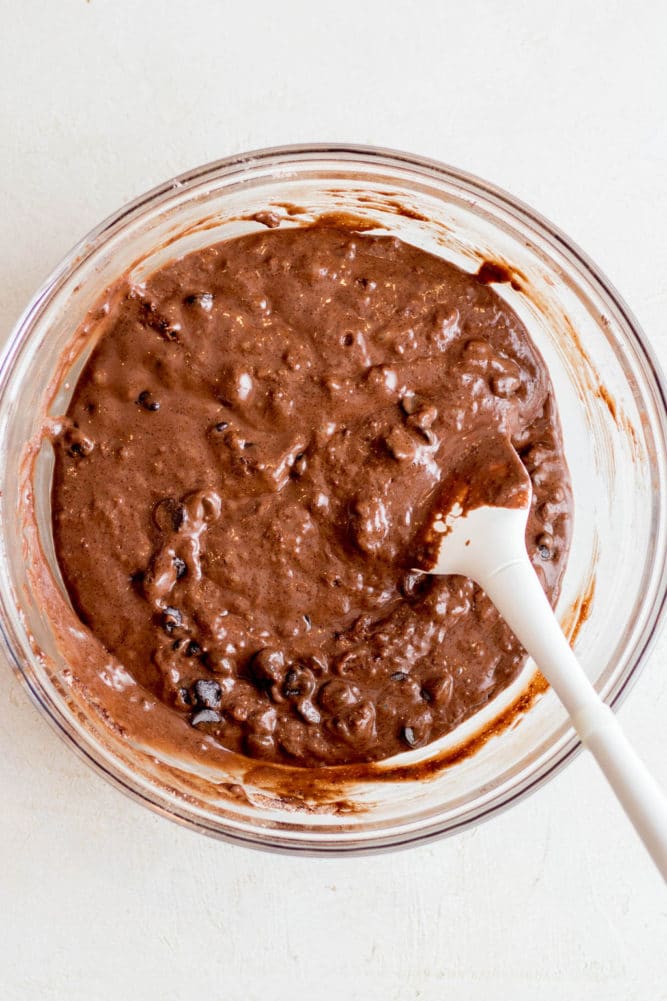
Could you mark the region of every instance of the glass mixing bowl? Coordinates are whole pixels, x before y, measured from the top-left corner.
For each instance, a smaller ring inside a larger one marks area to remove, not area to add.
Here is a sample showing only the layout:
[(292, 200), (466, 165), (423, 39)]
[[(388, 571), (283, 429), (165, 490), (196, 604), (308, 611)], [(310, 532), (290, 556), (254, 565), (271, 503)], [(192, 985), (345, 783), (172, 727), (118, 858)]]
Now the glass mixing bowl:
[[(41, 427), (45, 412), (62, 413), (90, 345), (83, 341), (71, 348), (73, 334), (104, 288), (130, 267), (137, 279), (171, 259), (201, 246), (260, 228), (252, 214), (272, 207), (284, 226), (300, 225), (324, 213), (349, 213), (472, 271), (488, 259), (511, 270), (513, 282), (495, 286), (524, 320), (550, 369), (559, 405), (575, 497), (575, 531), (558, 614), (590, 679), (607, 702), (615, 706), (636, 676), (657, 629), (665, 605), (666, 449), (665, 393), (658, 368), (643, 333), (612, 286), (576, 247), (544, 219), (495, 187), (436, 162), (385, 150), (322, 145), (273, 149), (222, 160), (172, 180), (120, 210), (76, 246), (33, 299), (11, 335), (1, 360), (0, 611), (3, 646), (37, 705), (66, 740), (111, 781), (156, 811), (207, 833), (254, 846), (313, 853), (360, 852), (417, 843), (480, 822), (545, 781), (575, 753), (579, 743), (552, 691), (541, 692), (530, 662), (516, 682), (476, 716), (442, 741), (351, 777), (336, 777), (329, 768), (310, 774), (307, 785), (275, 767), (248, 774), (214, 772), (167, 756), (159, 747), (131, 746), (72, 685), (72, 673), (43, 596), (42, 579), (33, 570), (39, 543), (61, 589), (53, 555), (49, 508), (50, 448), (40, 448), (33, 476), (26, 480), (25, 449)], [(34, 497), (37, 530), (27, 513)]]

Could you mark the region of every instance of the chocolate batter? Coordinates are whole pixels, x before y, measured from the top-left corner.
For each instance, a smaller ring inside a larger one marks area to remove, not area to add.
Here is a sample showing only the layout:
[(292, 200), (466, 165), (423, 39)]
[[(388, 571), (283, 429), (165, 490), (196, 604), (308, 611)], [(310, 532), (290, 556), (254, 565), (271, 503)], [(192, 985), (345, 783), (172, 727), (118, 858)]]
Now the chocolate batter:
[(140, 684), (173, 709), (173, 743), (191, 726), (244, 755), (306, 767), (375, 760), (426, 744), (454, 728), (510, 683), (522, 666), (523, 651), (480, 588), (462, 577), (438, 578), (414, 571), (415, 543), (431, 504), (464, 447), (489, 430), (508, 435), (531, 476), (535, 498), (527, 530), (528, 549), (551, 601), (557, 596), (569, 544), (571, 493), (548, 371), (518, 318), (486, 282), (395, 238), (364, 235), (331, 224), (262, 232), (206, 248), (165, 266), (140, 286), (123, 280), (110, 289), (89, 320), (96, 346), (83, 370), (54, 448), (53, 519), (57, 557), (68, 592), (80, 618)]

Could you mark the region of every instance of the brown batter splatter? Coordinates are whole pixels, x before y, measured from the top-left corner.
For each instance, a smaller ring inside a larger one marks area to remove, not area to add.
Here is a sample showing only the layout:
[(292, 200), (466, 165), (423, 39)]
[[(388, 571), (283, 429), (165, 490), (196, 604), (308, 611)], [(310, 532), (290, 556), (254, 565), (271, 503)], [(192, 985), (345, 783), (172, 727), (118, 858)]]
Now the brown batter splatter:
[(521, 291), (522, 287), (518, 274), (503, 263), (489, 260), (484, 260), (480, 266), (476, 276), (478, 281), (484, 284), (507, 283), (516, 291)]
[(616, 403), (612, 395), (602, 383), (598, 387), (597, 394), (601, 400), (605, 403), (614, 422), (618, 425), (618, 416)]

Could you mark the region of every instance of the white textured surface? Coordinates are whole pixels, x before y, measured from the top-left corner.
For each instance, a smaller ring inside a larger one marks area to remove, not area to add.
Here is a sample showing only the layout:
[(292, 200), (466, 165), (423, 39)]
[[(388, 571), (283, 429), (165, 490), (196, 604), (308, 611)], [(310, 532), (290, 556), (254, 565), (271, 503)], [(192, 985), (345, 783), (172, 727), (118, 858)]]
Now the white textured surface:
[[(659, 0), (638, 3), (519, 0), (476, 2), (252, 2), (137, 0), (0, 0), (0, 280), (0, 333), (6, 334), (31, 293), (76, 239), (119, 204), (180, 170), (238, 150), (301, 140), (347, 140), (388, 145), (440, 158), (500, 183), (557, 222), (601, 264), (635, 310), (665, 364), (667, 360), (667, 59), (667, 7)], [(214, 843), (159, 819), (120, 795), (80, 763), (41, 720), (4, 664), (0, 666), (0, 995), (4, 1001), (144, 1001), (201, 998), (261, 1001), (384, 1001), (464, 999), (658, 1001), (667, 998), (666, 891), (589, 760), (582, 757), (531, 799), (476, 831), (418, 850), (364, 860), (300, 860), (269, 856)], [(662, 638), (620, 717), (646, 760), (667, 787), (667, 635)]]

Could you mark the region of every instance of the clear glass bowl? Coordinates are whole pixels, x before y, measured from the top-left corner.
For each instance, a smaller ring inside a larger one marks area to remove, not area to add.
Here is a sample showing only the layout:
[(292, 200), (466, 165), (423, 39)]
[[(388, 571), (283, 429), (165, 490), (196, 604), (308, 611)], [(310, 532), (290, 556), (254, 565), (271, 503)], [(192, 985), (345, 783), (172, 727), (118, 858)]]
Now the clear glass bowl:
[(68, 372), (57, 367), (80, 322), (106, 286), (131, 267), (138, 278), (177, 255), (260, 227), (250, 216), (273, 205), (285, 225), (299, 225), (324, 212), (344, 212), (372, 220), (378, 230), (389, 232), (473, 271), (484, 258), (509, 265), (518, 281), (496, 286), (526, 322), (549, 367), (559, 403), (575, 498), (575, 532), (558, 613), (588, 674), (606, 701), (615, 706), (639, 671), (664, 610), (666, 585), (666, 422), (664, 386), (648, 343), (623, 301), (597, 268), (553, 226), (497, 188), (436, 162), (384, 150), (323, 145), (274, 149), (221, 160), (172, 180), (120, 210), (76, 246), (33, 299), (9, 339), (1, 361), (0, 620), (3, 645), (37, 705), (66, 740), (112, 782), (159, 812), (207, 833), (254, 846), (313, 853), (360, 852), (416, 843), (478, 823), (542, 783), (570, 758), (579, 745), (561, 707), (550, 690), (535, 699), (530, 663), (515, 684), (482, 712), (445, 739), (346, 781), (326, 769), (313, 774), (309, 792), (296, 785), (291, 796), (276, 795), (276, 775), (289, 788), (291, 769), (268, 768), (269, 778), (203, 772), (154, 748), (129, 746), (74, 689), (56, 629), (45, 607), (40, 579), (31, 570), (38, 541), (25, 510), (34, 490), (39, 541), (55, 573), (49, 511), (50, 449), (41, 449), (32, 482), (24, 479), (26, 443), (38, 432), (55, 377), (59, 381), (51, 412), (63, 411), (86, 352), (85, 343), (72, 352)]

